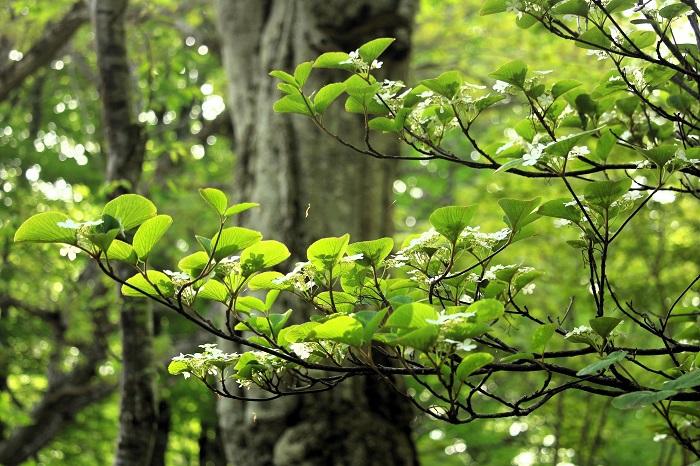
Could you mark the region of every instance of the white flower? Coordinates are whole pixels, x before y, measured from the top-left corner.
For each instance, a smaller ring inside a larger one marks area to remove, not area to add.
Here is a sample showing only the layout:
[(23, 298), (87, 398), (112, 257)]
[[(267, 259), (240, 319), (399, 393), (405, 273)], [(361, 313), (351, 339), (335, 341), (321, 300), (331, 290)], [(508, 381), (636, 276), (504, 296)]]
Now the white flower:
[(73, 261), (81, 250), (81, 249), (75, 246), (71, 245), (65, 245), (65, 246), (61, 248), (59, 252), (61, 256), (67, 257), (70, 261)]
[(436, 325), (440, 325), (453, 320), (464, 319), (474, 316), (476, 312), (464, 313), (460, 313), (446, 314), (445, 311), (441, 311), (438, 315), (437, 320), (429, 319), (425, 319), (426, 322), (432, 324)]
[(521, 289), (522, 293), (527, 295), (529, 294), (533, 294), (536, 284), (532, 283), (529, 284), (525, 286)]
[(182, 372), (182, 374), (186, 380), (187, 379), (191, 376), (191, 373), (189, 372)]
[(463, 341), (457, 341), (450, 339), (445, 339), (444, 341), (453, 345), (454, 345), (456, 350), (463, 351), (470, 351), (478, 347), (474, 344), (472, 344), (472, 339), (466, 339)]
[(307, 359), (311, 356), (314, 349), (312, 345), (308, 343), (298, 342), (300, 343), (292, 343), (289, 348), (303, 360)]
[(654, 443), (655, 442), (658, 442), (667, 438), (669, 436), (666, 434), (656, 433), (653, 438)]
[(546, 107), (550, 105), (554, 102), (554, 100), (552, 96), (547, 94), (544, 94), (537, 98), (537, 100), (541, 107)]
[[(567, 203), (564, 203), (564, 206), (568, 207), (569, 206), (575, 206), (577, 205), (577, 201), (575, 200), (573, 200)], [(584, 197), (584, 195), (581, 195), (578, 197), (579, 201), (583, 201)]]
[(530, 151), (530, 152), (524, 155), (523, 158), (526, 161), (522, 164), (526, 166), (531, 166), (536, 164), (541, 157), (545, 146), (541, 144), (536, 144)]
[(188, 281), (192, 278), (186, 273), (180, 272), (176, 272), (169, 270), (164, 270), (163, 272), (167, 275), (173, 280), (177, 280)]
[(629, 192), (622, 196), (622, 199), (626, 201), (633, 201), (639, 199), (643, 197), (642, 193), (639, 191), (629, 191)]
[(371, 65), (371, 69), (379, 69), (382, 67), (383, 63), (382, 61), (374, 60)]
[(571, 223), (571, 221), (566, 219), (555, 219), (553, 223), (554, 223), (555, 228), (560, 228), (567, 225)]
[(103, 220), (101, 219), (93, 221), (90, 221), (79, 223), (76, 222), (71, 219), (68, 219), (64, 222), (58, 222), (57, 224), (59, 227), (71, 229), (78, 229), (82, 227), (94, 226), (102, 224)]
[(569, 153), (569, 157), (571, 158), (575, 158), (580, 156), (584, 156), (590, 154), (590, 152), (587, 146), (574, 146)]
[(521, 10), (522, 10), (523, 6), (518, 0), (508, 0), (510, 1), (506, 1), (506, 12), (515, 14), (520, 18), (521, 18), (523, 14)]
[(504, 93), (507, 92), (510, 87), (509, 83), (498, 80), (497, 80), (496, 84), (493, 86), (493, 90), (494, 90), (500, 93)]
[(572, 336), (579, 335), (586, 335), (592, 333), (592, 328), (587, 326), (582, 326), (574, 328), (571, 332), (568, 332), (565, 336), (565, 338), (568, 338)]

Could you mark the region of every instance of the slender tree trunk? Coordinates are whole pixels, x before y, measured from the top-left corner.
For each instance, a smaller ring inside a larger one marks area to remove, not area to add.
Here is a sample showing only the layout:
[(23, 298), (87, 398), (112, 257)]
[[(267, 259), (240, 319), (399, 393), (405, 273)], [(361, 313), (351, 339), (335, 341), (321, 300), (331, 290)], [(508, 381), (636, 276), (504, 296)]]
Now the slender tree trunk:
[[(128, 5), (128, 0), (92, 0), (90, 13), (95, 35), (100, 82), (100, 94), (103, 106), (104, 129), (108, 145), (107, 182), (116, 182), (119, 187), (112, 193), (113, 197), (135, 189), (141, 174), (145, 143), (142, 127), (135, 123), (132, 99), (130, 70), (127, 58), (125, 15)], [(152, 367), (153, 351), (153, 322), (150, 308), (134, 298), (123, 298), (120, 321), (122, 348), (122, 363), (119, 437), (114, 465), (123, 466), (149, 465), (154, 447), (157, 423), (157, 414), (155, 390), (155, 375)]]
[[(243, 223), (287, 244), (296, 260), (304, 259), (307, 246), (320, 237), (350, 233), (352, 242), (389, 235), (393, 165), (352, 153), (322, 134), (304, 117), (274, 114), (271, 106), (281, 95), (268, 74), (272, 69), (293, 70), (295, 65), (329, 50), (353, 50), (363, 43), (377, 37), (398, 37), (397, 42), (387, 51), (384, 71), (394, 79), (405, 78), (415, 0), (408, 0), (276, 0), (248, 1), (218, 0), (218, 15), (224, 65), (229, 79), (229, 106), (235, 131), (237, 163), (234, 188), (237, 199), (261, 203), (261, 207), (242, 217)], [(266, 404), (220, 400), (219, 409), (228, 461), (236, 465), (322, 465), (371, 466), (412, 465), (417, 463), (409, 428), (412, 412), (405, 401), (379, 380), (357, 378), (342, 384), (331, 392), (305, 397), (289, 397)], [(324, 120), (332, 129), (361, 144), (362, 121), (355, 115), (343, 115), (340, 108), (338, 117)], [(347, 79), (347, 74), (325, 70), (315, 70), (306, 86), (315, 90), (325, 83)], [(379, 143), (382, 151), (398, 152), (398, 145), (387, 140)], [(297, 314), (305, 311), (295, 304)]]

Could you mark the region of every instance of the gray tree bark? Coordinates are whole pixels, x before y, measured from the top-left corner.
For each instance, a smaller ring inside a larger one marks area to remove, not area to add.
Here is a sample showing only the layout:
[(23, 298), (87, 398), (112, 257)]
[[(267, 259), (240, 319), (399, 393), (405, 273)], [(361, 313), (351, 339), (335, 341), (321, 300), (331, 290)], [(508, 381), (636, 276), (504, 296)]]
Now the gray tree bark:
[[(363, 43), (377, 37), (394, 37), (398, 39), (384, 55), (384, 72), (393, 79), (405, 78), (413, 17), (416, 6), (415, 0), (272, 0), (250, 1), (219, 0), (217, 8), (223, 60), (229, 81), (228, 106), (235, 131), (237, 165), (233, 189), (237, 200), (259, 202), (262, 207), (246, 212), (240, 221), (270, 237), (286, 243), (296, 261), (305, 259), (306, 248), (318, 238), (350, 233), (352, 242), (389, 235), (393, 165), (352, 153), (318, 131), (305, 117), (274, 114), (272, 104), (281, 96), (268, 72), (275, 69), (288, 70), (329, 50), (353, 51)], [(405, 400), (376, 379), (347, 380), (333, 391), (311, 396), (283, 398), (266, 404), (221, 400), (218, 405), (228, 461), (235, 465), (382, 466), (418, 464), (408, 428), (412, 414)], [(362, 144), (362, 119), (339, 110), (336, 119), (327, 114), (324, 122), (347, 139)], [(347, 79), (347, 73), (315, 69), (307, 85), (309, 89), (317, 89), (325, 83)], [(399, 151), (388, 139), (378, 143), (382, 150)]]
[[(92, 0), (90, 11), (95, 37), (95, 44), (98, 61), (99, 87), (103, 110), (104, 129), (108, 147), (107, 164), (107, 182), (117, 182), (118, 188), (110, 195), (114, 197), (135, 189), (140, 178), (145, 147), (145, 139), (142, 128), (135, 121), (132, 96), (130, 70), (127, 56), (125, 16), (128, 5), (128, 0)], [(122, 370), (120, 382), (120, 409), (118, 443), (113, 464), (117, 466), (150, 466), (157, 428), (157, 413), (155, 389), (155, 373), (153, 369), (153, 319), (151, 309), (141, 301), (123, 297), (120, 319), (122, 350)], [(125, 270), (120, 272), (123, 278), (127, 278)]]

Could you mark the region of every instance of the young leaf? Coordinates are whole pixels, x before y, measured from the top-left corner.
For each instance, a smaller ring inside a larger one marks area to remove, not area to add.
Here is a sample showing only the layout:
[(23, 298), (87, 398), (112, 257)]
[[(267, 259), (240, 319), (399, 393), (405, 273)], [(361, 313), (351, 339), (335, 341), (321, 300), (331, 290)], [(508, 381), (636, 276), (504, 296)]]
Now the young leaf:
[(280, 242), (272, 240), (258, 242), (247, 248), (241, 252), (240, 259), (242, 270), (242, 275), (247, 277), (260, 270), (274, 266), (284, 261), (290, 256), (290, 252), (284, 244)]
[(458, 366), (455, 375), (457, 380), (464, 380), (477, 370), (494, 361), (494, 357), (488, 353), (480, 352), (469, 354), (464, 357)]
[(104, 215), (108, 215), (118, 220), (123, 230), (127, 231), (141, 224), (148, 219), (156, 215), (157, 210), (154, 204), (149, 200), (139, 195), (133, 194), (126, 194), (120, 196), (109, 202), (105, 206), (102, 213)]
[(629, 191), (632, 183), (631, 179), (626, 178), (618, 181), (600, 181), (587, 184), (584, 189), (584, 195), (586, 200), (589, 204), (598, 206), (602, 208), (607, 209), (616, 201)]
[(467, 308), (467, 312), (472, 312), (476, 313), (476, 323), (488, 323), (494, 320), (498, 319), (504, 315), (505, 309), (503, 305), (500, 301), (493, 299), (482, 299), (472, 304)]
[(461, 233), (471, 220), (477, 208), (476, 204), (469, 206), (450, 206), (439, 208), (431, 214), (429, 220), (431, 224), (438, 232), (444, 236), (454, 245), (457, 241)]
[(349, 71), (355, 71), (355, 66), (351, 63), (344, 63), (350, 60), (349, 54), (342, 52), (327, 52), (318, 57), (315, 61), (313, 65), (314, 68), (322, 68), (341, 69)]
[(110, 260), (116, 260), (124, 262), (135, 266), (138, 262), (138, 256), (134, 249), (130, 244), (123, 242), (119, 240), (114, 240), (109, 247), (107, 253), (107, 258)]
[(199, 298), (221, 302), (226, 304), (229, 299), (229, 293), (227, 288), (221, 283), (215, 280), (208, 280), (202, 287), (199, 291), (198, 296)]
[(314, 115), (314, 105), (306, 96), (296, 93), (298, 94), (286, 95), (273, 104), (273, 110), (279, 113), (292, 113), (304, 115), (310, 117)]
[(543, 216), (565, 219), (577, 223), (581, 220), (581, 212), (577, 205), (567, 205), (571, 201), (567, 198), (559, 198), (544, 203), (538, 208), (537, 213)]
[(596, 132), (601, 128), (598, 128), (593, 130), (582, 132), (560, 140), (546, 147), (545, 152), (552, 155), (562, 157), (566, 157), (575, 145), (582, 139)]
[(395, 132), (399, 132), (400, 130), (396, 123), (395, 119), (390, 119), (386, 117), (378, 117), (374, 118), (368, 122), (368, 125), (371, 130), (380, 131), (388, 133)]
[(629, 354), (625, 351), (616, 351), (611, 353), (601, 360), (593, 363), (589, 365), (577, 372), (576, 376), (583, 376), (595, 374), (600, 371), (612, 365), (617, 362), (621, 361)]
[(256, 275), (248, 282), (248, 287), (252, 290), (293, 290), (293, 284), (284, 282), (285, 275), (279, 272), (273, 271), (267, 271)]
[(77, 229), (71, 228), (65, 228), (58, 225), (60, 223), (64, 223), (69, 220), (68, 216), (62, 213), (54, 212), (47, 212), (34, 215), (22, 223), (15, 234), (14, 240), (16, 242), (64, 243), (73, 245), (77, 244)]
[(332, 83), (322, 87), (315, 96), (314, 101), (314, 105), (315, 109), (318, 114), (323, 114), (330, 104), (338, 98), (345, 90), (347, 86), (345, 83)]
[(363, 61), (370, 64), (380, 56), (395, 40), (394, 38), (379, 38), (370, 41), (363, 45), (358, 49), (359, 54)]
[(213, 188), (204, 188), (199, 190), (200, 195), (209, 203), (220, 216), (222, 216), (227, 207), (227, 198), (225, 194), (221, 191), (217, 189)]
[(349, 241), (349, 235), (347, 234), (338, 238), (335, 237), (323, 238), (313, 243), (307, 250), (307, 256), (309, 260), (320, 268), (326, 270), (331, 270), (338, 262), (345, 252)]
[[(436, 326), (428, 326), (409, 331), (396, 338), (391, 339), (388, 343), (394, 346), (407, 346), (425, 352), (429, 351), (437, 341), (439, 332)], [(376, 334), (375, 338), (380, 335), (382, 334)]]
[(507, 7), (506, 4), (506, 0), (487, 0), (484, 4), (480, 10), (479, 14), (482, 16), (490, 15), (505, 12)]
[(573, 15), (583, 17), (588, 17), (589, 11), (589, 5), (583, 0), (568, 0), (568, 1), (561, 3), (555, 7), (552, 11), (553, 13), (561, 15)]
[(394, 246), (394, 242), (392, 238), (386, 237), (371, 241), (356, 242), (348, 245), (347, 250), (347, 254), (350, 255), (363, 254), (363, 259), (356, 261), (362, 265), (371, 265), (375, 268), (379, 266), (384, 259), (390, 254)]
[(153, 296), (159, 296), (159, 292), (166, 297), (174, 297), (175, 293), (175, 288), (172, 282), (168, 276), (161, 272), (153, 270), (146, 271), (148, 280), (142, 274), (138, 274), (126, 280), (126, 284), (122, 285), (121, 291), (124, 296), (147, 298), (146, 294)]
[(278, 70), (273, 70), (268, 74), (279, 79), (287, 83), (297, 87), (301, 87), (301, 85), (297, 82), (295, 78), (288, 73)]
[(217, 262), (226, 257), (242, 250), (256, 243), (262, 239), (262, 234), (256, 231), (240, 227), (232, 227), (223, 230), (220, 235), (218, 234), (212, 238), (212, 247), (216, 247), (214, 254), (214, 258)]
[(589, 322), (591, 327), (597, 334), (603, 338), (607, 338), (614, 328), (622, 322), (622, 319), (618, 318), (608, 317), (599, 317), (590, 320)]
[(227, 209), (224, 214), (227, 218), (237, 214), (254, 207), (258, 207), (260, 205), (257, 203), (242, 203), (231, 206)]
[(575, 45), (582, 48), (591, 49), (603, 49), (601, 50), (609, 49), (611, 45), (610, 36), (610, 31), (605, 27), (605, 35), (597, 26), (591, 26), (588, 30), (582, 33), (575, 41)]
[(433, 91), (449, 99), (453, 99), (462, 84), (462, 79), (460, 75), (457, 71), (449, 71), (433, 79), (428, 79), (421, 81), (421, 84)]
[(503, 65), (493, 72), (489, 73), (489, 76), (493, 78), (510, 84), (522, 89), (524, 85), (528, 69), (528, 66), (523, 62), (519, 60), (516, 60)]
[(325, 339), (335, 341), (357, 347), (362, 345), (364, 333), (364, 328), (360, 322), (353, 318), (346, 315), (337, 315), (325, 322), (313, 328), (309, 333), (307, 338), (316, 340)]
[(183, 372), (189, 371), (190, 369), (189, 365), (185, 361), (179, 360), (172, 360), (168, 366), (168, 372), (172, 375), (178, 375)]
[(502, 199), (497, 202), (504, 212), (506, 221), (511, 230), (516, 231), (533, 222), (539, 218), (539, 214), (532, 212), (539, 204), (542, 198), (538, 197), (528, 201), (513, 199)]
[(436, 326), (426, 321), (430, 320), (437, 321), (437, 313), (434, 308), (430, 305), (422, 303), (409, 303), (399, 307), (390, 315), (385, 324), (385, 326), (408, 329), (415, 329), (428, 326)]
[(298, 65), (295, 70), (294, 74), (294, 78), (298, 84), (299, 88), (303, 87), (311, 72), (313, 67), (314, 62), (310, 61), (308, 62), (304, 62)]
[(543, 354), (547, 344), (553, 336), (558, 325), (557, 323), (552, 323), (550, 324), (540, 325), (533, 333), (531, 340), (530, 347), (532, 353), (539, 354)]
[(662, 390), (657, 392), (647, 391), (639, 391), (625, 394), (613, 399), (612, 406), (618, 409), (633, 409), (650, 405), (657, 402), (671, 397), (677, 394), (677, 390)]
[(199, 277), (206, 265), (209, 261), (209, 255), (202, 251), (199, 251), (195, 253), (187, 256), (180, 260), (178, 264), (178, 268), (183, 271), (187, 273), (194, 278)]
[(134, 250), (138, 256), (139, 260), (143, 260), (148, 257), (152, 249), (172, 223), (172, 218), (167, 215), (159, 215), (145, 221), (138, 229), (135, 234), (132, 242)]

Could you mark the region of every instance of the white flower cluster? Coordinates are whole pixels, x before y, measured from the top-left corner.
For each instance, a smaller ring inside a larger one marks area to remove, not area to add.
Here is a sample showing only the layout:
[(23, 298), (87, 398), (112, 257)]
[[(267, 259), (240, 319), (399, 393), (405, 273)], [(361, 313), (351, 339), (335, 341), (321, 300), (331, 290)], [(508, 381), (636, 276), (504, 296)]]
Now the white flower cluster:
[(374, 98), (377, 102), (387, 105), (395, 113), (403, 107), (403, 102), (405, 98), (410, 92), (411, 88), (404, 90), (405, 86), (404, 82), (385, 79), (382, 83), (380, 89)]
[[(62, 228), (77, 230), (76, 235), (78, 245), (86, 249), (90, 249), (92, 247), (92, 243), (87, 239), (87, 235), (91, 234), (93, 227), (103, 223), (102, 219), (84, 222), (76, 222), (71, 219), (67, 219), (66, 221), (58, 222), (57, 225)], [(80, 253), (82, 249), (76, 246), (66, 244), (59, 250), (59, 254), (64, 257), (66, 257), (71, 261), (75, 260), (78, 253)]]
[(366, 74), (373, 69), (379, 69), (383, 66), (383, 62), (375, 60), (370, 64), (364, 61), (360, 55), (358, 50), (349, 53), (349, 57), (346, 61), (341, 61), (340, 64), (350, 64), (354, 66), (356, 72), (362, 74)]
[(215, 364), (218, 363), (235, 363), (241, 356), (237, 353), (225, 353), (218, 348), (216, 344), (203, 344), (198, 347), (205, 349), (202, 353), (186, 354), (180, 353), (180, 355), (172, 358), (173, 361), (183, 361), (187, 363), (191, 371), (185, 371), (180, 373), (187, 379), (193, 374), (198, 378), (203, 379), (207, 374), (212, 375), (218, 375), (219, 371)]
[(497, 242), (507, 239), (511, 232), (510, 228), (505, 228), (493, 233), (485, 233), (480, 231), (480, 226), (475, 227), (467, 227), (461, 232), (460, 237), (471, 244), (473, 246), (479, 246), (487, 248), (491, 248)]
[(466, 339), (463, 341), (459, 341), (447, 338), (445, 336), (449, 330), (455, 326), (468, 322), (468, 319), (476, 315), (476, 312), (461, 312), (448, 314), (443, 310), (438, 315), (437, 319), (426, 319), (427, 323), (439, 326), (439, 331), (438, 344), (442, 343), (447, 345), (451, 349), (455, 351), (470, 351), (476, 348), (471, 339)]
[(225, 277), (232, 275), (242, 275), (242, 269), (240, 261), (240, 256), (230, 256), (225, 258), (220, 261), (217, 267), (216, 274)]
[(298, 290), (304, 292), (310, 292), (316, 285), (315, 280), (316, 270), (312, 263), (307, 261), (308, 262), (298, 262), (293, 270), (284, 276), (274, 279), (272, 283), (281, 284), (291, 284)]

